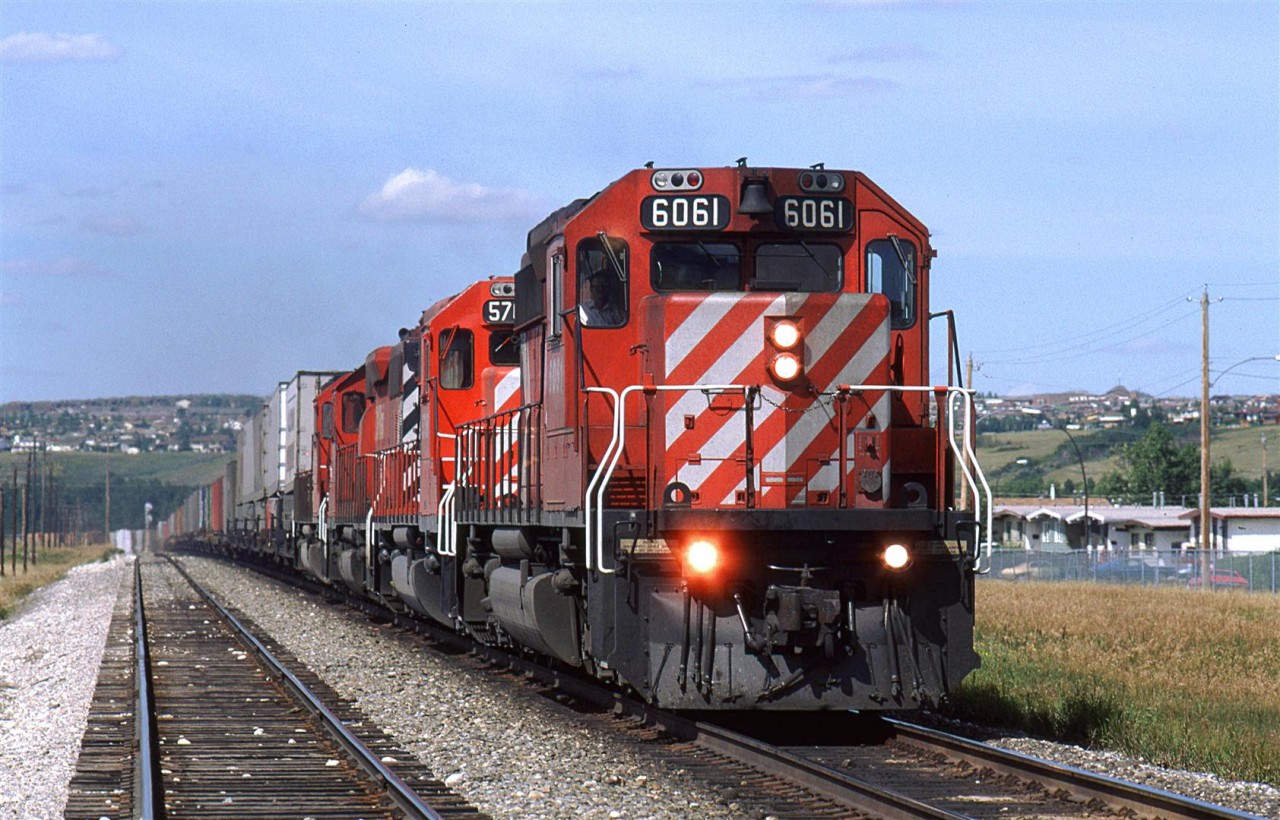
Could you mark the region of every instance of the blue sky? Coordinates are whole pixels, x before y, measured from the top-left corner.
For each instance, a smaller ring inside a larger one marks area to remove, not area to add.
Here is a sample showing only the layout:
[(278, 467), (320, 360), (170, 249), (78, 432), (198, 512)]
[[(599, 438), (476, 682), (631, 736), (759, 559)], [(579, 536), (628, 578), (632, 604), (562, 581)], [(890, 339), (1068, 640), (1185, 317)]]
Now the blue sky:
[[(1197, 298), (1206, 283), (1212, 298), (1211, 359), (1215, 376), (1242, 359), (1280, 354), (1280, 5), (1273, 2), (1085, 3), (872, 2), (746, 3), (31, 3), (0, 0), (0, 401), (205, 392), (265, 393), (296, 370), (351, 368), (434, 301), (475, 279), (516, 270), (526, 230), (546, 213), (653, 159), (660, 166), (723, 166), (746, 154), (754, 164), (854, 168), (869, 175), (932, 228), (935, 248), (933, 309), (956, 309), (962, 352), (976, 362), (975, 387), (1001, 393), (1108, 388), (1118, 383), (1158, 395), (1198, 394), (1200, 327)], [(1280, 363), (1259, 360), (1232, 368), (1214, 392), (1280, 393)]]

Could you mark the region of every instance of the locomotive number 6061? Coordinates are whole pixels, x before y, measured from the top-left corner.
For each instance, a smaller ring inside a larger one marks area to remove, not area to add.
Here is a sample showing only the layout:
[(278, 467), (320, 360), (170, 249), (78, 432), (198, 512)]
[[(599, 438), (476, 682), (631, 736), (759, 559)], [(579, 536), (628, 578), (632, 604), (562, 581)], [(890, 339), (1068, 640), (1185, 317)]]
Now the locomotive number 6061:
[(644, 228), (651, 231), (684, 230), (722, 230), (728, 226), (731, 213), (730, 204), (726, 197), (718, 195), (700, 195), (696, 196), (649, 196), (641, 202), (641, 223)]
[(840, 198), (829, 198), (782, 196), (775, 202), (775, 222), (778, 227), (791, 230), (845, 232), (852, 228), (852, 206), (848, 199)]

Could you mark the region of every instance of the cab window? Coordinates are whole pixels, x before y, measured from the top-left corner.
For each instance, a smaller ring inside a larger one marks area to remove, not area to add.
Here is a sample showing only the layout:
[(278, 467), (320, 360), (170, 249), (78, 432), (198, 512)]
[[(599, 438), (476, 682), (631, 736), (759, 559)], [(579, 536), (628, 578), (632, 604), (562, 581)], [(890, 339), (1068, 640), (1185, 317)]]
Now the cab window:
[(729, 243), (703, 242), (660, 242), (655, 244), (651, 252), (651, 284), (656, 291), (732, 291), (741, 289), (741, 255), (737, 246)]
[(513, 331), (493, 331), (489, 337), (489, 360), (492, 365), (499, 366), (515, 366), (519, 364), (520, 358), (518, 339)]
[(615, 328), (625, 325), (628, 317), (627, 288), (629, 253), (625, 242), (610, 237), (608, 249), (599, 238), (590, 238), (579, 243), (577, 250), (576, 279), (579, 321), (586, 328)]
[(440, 386), (444, 389), (468, 389), (473, 385), (474, 373), (473, 357), (474, 347), (474, 333), (468, 329), (451, 328), (441, 332), (439, 338), (439, 376)]
[(839, 245), (807, 242), (789, 242), (785, 243), (765, 243), (758, 246), (755, 253), (755, 278), (750, 282), (752, 290), (814, 292), (832, 292), (841, 290), (843, 279), (843, 254)]
[(366, 404), (366, 400), (363, 392), (352, 391), (343, 394), (341, 406), (341, 423), (342, 431), (347, 434), (354, 434), (359, 432), (359, 426)]
[(332, 401), (327, 401), (322, 405), (321, 416), (321, 438), (325, 440), (332, 440), (334, 435), (334, 406)]
[(916, 317), (916, 247), (909, 241), (896, 238), (872, 240), (867, 245), (867, 292), (886, 294), (891, 304), (890, 319), (892, 328), (905, 328), (914, 324)]

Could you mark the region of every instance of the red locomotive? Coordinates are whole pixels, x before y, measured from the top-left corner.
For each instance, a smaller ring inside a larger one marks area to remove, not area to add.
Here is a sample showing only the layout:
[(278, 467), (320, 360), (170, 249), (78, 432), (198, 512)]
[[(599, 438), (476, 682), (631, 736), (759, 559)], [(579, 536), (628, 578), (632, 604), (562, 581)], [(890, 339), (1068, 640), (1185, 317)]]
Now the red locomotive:
[(971, 644), (976, 547), (990, 523), (955, 505), (956, 482), (967, 481), (980, 499), (984, 485), (974, 462), (962, 463), (971, 406), (966, 391), (928, 382), (931, 249), (926, 228), (860, 172), (754, 167), (641, 169), (555, 212), (532, 229), (516, 276), (478, 283), (425, 312), (419, 325), (319, 391), (313, 425), (317, 436), (308, 502), (299, 505), (283, 557), (319, 577), (421, 613), (490, 643), (513, 644), (587, 671), (668, 707), (694, 709), (902, 709), (935, 702), (979, 663)]

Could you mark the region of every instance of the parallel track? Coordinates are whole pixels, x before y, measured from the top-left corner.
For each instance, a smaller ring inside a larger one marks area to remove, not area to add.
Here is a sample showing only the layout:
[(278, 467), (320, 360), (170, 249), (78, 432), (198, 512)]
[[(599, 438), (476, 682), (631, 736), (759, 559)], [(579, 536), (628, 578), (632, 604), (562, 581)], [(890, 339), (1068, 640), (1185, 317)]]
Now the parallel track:
[[(465, 650), (492, 665), (627, 719), (633, 724), (684, 741), (716, 757), (801, 788), (817, 798), (810, 810), (823, 815), (823, 801), (852, 813), (889, 818), (954, 818), (1028, 816), (1106, 816), (1247, 820), (1254, 816), (1139, 784), (1127, 783), (895, 720), (842, 713), (824, 713), (810, 722), (783, 715), (778, 725), (787, 725), (786, 739), (767, 738), (769, 730), (743, 732), (655, 708), (562, 669), (548, 667), (503, 650), (477, 645), (437, 626), (272, 567), (258, 569), (288, 584), (343, 600), (379, 620), (392, 622), (457, 650)], [(741, 721), (749, 725), (769, 724), (776, 715), (753, 715)]]
[[(67, 816), (214, 817), (409, 817), (478, 816), (475, 809), (430, 775), (412, 756), (394, 747), (349, 704), (327, 705), (303, 679), (310, 673), (291, 671), (273, 652), (175, 566), (148, 561), (139, 571), (134, 679), (138, 694), (128, 721), (134, 729), (127, 738), (116, 732), (106, 744), (96, 744), (94, 735), (87, 731), (81, 768), (97, 775), (79, 779), (93, 788), (73, 788)], [(128, 779), (132, 786), (127, 796), (119, 785)], [(116, 789), (105, 789), (113, 775), (118, 780)]]

